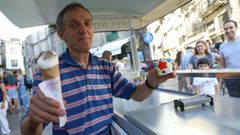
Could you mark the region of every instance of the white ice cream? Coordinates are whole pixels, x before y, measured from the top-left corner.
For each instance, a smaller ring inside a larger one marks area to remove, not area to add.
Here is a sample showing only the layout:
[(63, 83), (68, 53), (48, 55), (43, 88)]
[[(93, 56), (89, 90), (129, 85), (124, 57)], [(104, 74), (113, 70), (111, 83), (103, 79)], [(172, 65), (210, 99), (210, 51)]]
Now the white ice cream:
[(52, 68), (57, 65), (58, 65), (59, 62), (57, 54), (53, 51), (45, 51), (47, 52), (43, 52), (39, 57), (37, 60), (37, 63), (42, 70), (43, 68), (43, 70)]

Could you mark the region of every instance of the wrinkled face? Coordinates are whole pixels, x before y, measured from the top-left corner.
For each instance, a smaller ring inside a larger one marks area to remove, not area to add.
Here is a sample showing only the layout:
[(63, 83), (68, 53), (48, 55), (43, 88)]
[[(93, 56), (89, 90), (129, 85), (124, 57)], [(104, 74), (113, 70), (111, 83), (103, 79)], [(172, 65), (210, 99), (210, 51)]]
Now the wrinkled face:
[(202, 70), (206, 69), (210, 69), (208, 64), (199, 64), (198, 67), (198, 69)]
[(200, 42), (196, 45), (196, 49), (198, 53), (205, 53), (206, 48), (207, 49), (205, 44), (204, 44)]
[(92, 45), (93, 32), (92, 25), (92, 18), (88, 12), (81, 8), (76, 8), (66, 12), (64, 15), (64, 28), (63, 32), (58, 32), (59, 35), (62, 40), (64, 40), (67, 45), (70, 52), (73, 53), (77, 54), (78, 53), (88, 53)]
[(237, 29), (233, 22), (229, 22), (227, 23), (223, 26), (224, 28), (225, 34), (228, 40), (233, 40), (237, 37), (236, 36)]

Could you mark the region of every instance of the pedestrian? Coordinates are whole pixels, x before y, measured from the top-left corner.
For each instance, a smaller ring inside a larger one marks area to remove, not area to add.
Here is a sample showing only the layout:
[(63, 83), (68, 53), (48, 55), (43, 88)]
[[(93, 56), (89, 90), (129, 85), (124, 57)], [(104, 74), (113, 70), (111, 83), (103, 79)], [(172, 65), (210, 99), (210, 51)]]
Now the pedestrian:
[[(137, 101), (142, 101), (148, 97), (159, 84), (171, 78), (175, 77), (175, 73), (164, 76), (158, 76), (156, 71), (153, 69), (149, 71), (148, 79), (142, 84), (137, 86), (128, 80), (114, 67), (113, 63), (107, 61), (101, 58), (92, 55), (89, 51), (92, 46), (93, 30), (93, 25), (92, 16), (88, 9), (78, 3), (72, 3), (68, 5), (59, 13), (56, 24), (59, 37), (67, 44), (67, 50), (59, 58), (60, 77), (61, 79), (63, 97), (66, 102), (66, 111), (62, 110), (58, 101), (46, 97), (39, 89), (38, 85), (42, 80), (41, 73), (38, 71), (34, 78), (34, 86), (33, 88), (34, 94), (30, 101), (29, 112), (21, 121), (21, 133), (25, 135), (40, 135), (46, 123), (53, 122), (53, 135), (84, 134), (84, 135), (95, 134), (109, 134), (110, 130), (110, 125), (113, 115), (113, 111), (112, 96), (127, 99), (131, 98)], [(59, 121), (58, 117), (65, 115), (66, 113), (68, 120), (64, 127), (59, 127)]]
[(183, 54), (183, 52), (182, 51), (178, 51), (176, 55), (176, 57), (174, 61), (174, 69), (179, 70), (181, 69), (181, 58)]
[(15, 71), (13, 72), (16, 77), (16, 78), (18, 81), (18, 88), (17, 86), (19, 100), (20, 106), (20, 108), (27, 110), (29, 103), (29, 99), (27, 94), (27, 90), (26, 89), (24, 76), (18, 71)]
[[(211, 77), (194, 77), (193, 80), (193, 90), (195, 94), (205, 94), (216, 95), (220, 95), (220, 88), (217, 78)], [(198, 60), (197, 65), (198, 69), (201, 70), (209, 70), (210, 68), (210, 62), (209, 60), (205, 58), (202, 58)]]
[(215, 59), (211, 52), (209, 52), (208, 46), (205, 41), (201, 40), (200, 40), (196, 42), (196, 46), (195, 49), (194, 54), (190, 59), (188, 67), (188, 69), (197, 69), (197, 63), (198, 59), (202, 58), (206, 58), (210, 61), (210, 65), (212, 68), (212, 65)]
[[(232, 20), (226, 20), (228, 21), (224, 22), (223, 26), (225, 34), (227, 40), (221, 44), (220, 49), (220, 57), (221, 55), (220, 67), (226, 69), (239, 69), (240, 67), (240, 63), (238, 60), (240, 57), (240, 38), (237, 34), (238, 26), (236, 21)], [(232, 78), (225, 78), (224, 81), (228, 90), (229, 95), (235, 97), (240, 97), (240, 91), (239, 93), (240, 83), (240, 79), (239, 77), (236, 77)]]
[(24, 76), (24, 80), (25, 86), (27, 90), (28, 94), (32, 94), (32, 89), (31, 91), (33, 83), (33, 82), (31, 78), (29, 76), (25, 75)]
[(5, 135), (10, 135), (10, 131), (11, 132), (9, 128), (9, 124), (7, 119), (6, 116), (8, 107), (7, 96), (7, 92), (5, 88), (5, 86), (3, 82), (3, 75), (0, 75), (0, 123), (1, 133)]
[[(185, 53), (183, 54), (181, 58), (180, 69), (182, 70), (186, 70), (188, 69), (188, 65), (191, 57), (192, 57), (194, 52), (194, 48), (190, 46), (187, 46), (186, 49)], [(183, 87), (185, 90), (185, 92), (190, 93), (192, 93), (192, 86), (190, 82), (190, 77), (182, 77), (181, 80), (182, 86), (182, 90), (180, 87), (179, 91), (183, 91)]]
[[(174, 62), (174, 69), (177, 70), (182, 70), (181, 67), (181, 63), (183, 62), (181, 62), (183, 54), (183, 51), (178, 51), (176, 55), (176, 58)], [(181, 93), (184, 87), (186, 88), (186, 81), (185, 77), (179, 76), (178, 77), (178, 89)]]
[(112, 53), (109, 51), (107, 50), (103, 52), (102, 57), (102, 58), (107, 60), (111, 62), (112, 58)]
[(219, 53), (219, 49), (222, 43), (223, 42), (219, 42), (215, 43), (213, 50), (212, 48), (212, 53), (216, 59), (216, 60), (213, 64), (212, 68), (215, 69), (220, 69), (221, 68), (220, 65), (221, 57)]
[[(16, 78), (11, 71), (7, 71), (6, 74), (6, 76), (4, 82), (6, 87), (5, 87), (7, 91), (8, 98), (8, 102), (10, 114), (12, 114), (15, 108), (15, 112), (16, 110), (18, 113), (18, 105), (19, 107), (18, 103), (19, 105), (18, 101), (18, 97), (17, 86), (18, 82)], [(13, 105), (12, 106), (12, 101), (13, 103)], [(13, 106), (14, 105), (14, 108), (13, 110)]]

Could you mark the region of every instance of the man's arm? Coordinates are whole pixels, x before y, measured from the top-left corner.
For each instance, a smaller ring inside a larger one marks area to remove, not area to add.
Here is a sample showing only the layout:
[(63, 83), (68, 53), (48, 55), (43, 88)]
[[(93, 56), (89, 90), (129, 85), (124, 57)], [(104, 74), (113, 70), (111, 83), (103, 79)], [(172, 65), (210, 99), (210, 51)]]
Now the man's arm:
[[(167, 75), (159, 76), (157, 75), (157, 71), (155, 69), (151, 69), (148, 74), (148, 84), (153, 87), (157, 87), (160, 83), (162, 83), (171, 78), (174, 78), (176, 76), (175, 73), (172, 73)], [(146, 85), (146, 80), (144, 83), (137, 86), (136, 91), (132, 94), (131, 98), (135, 100), (136, 101), (142, 101), (148, 97), (150, 96), (153, 91), (153, 89), (152, 89)]]
[(221, 85), (217, 84), (213, 87), (215, 87), (215, 95), (220, 95), (220, 86)]
[(225, 68), (225, 61), (223, 57), (220, 57), (219, 60), (219, 68), (221, 69)]

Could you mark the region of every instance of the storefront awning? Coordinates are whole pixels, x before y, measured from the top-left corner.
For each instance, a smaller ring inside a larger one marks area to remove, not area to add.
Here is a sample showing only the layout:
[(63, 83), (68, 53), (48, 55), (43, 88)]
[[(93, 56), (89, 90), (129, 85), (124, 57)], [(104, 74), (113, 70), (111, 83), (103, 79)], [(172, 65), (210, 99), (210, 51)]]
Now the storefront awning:
[(124, 39), (118, 40), (111, 42), (108, 43), (103, 45), (98, 51), (93, 54), (100, 57), (101, 57), (102, 53), (107, 50), (112, 52), (112, 55), (116, 55), (121, 53), (121, 47), (125, 44), (130, 41), (130, 38), (129, 37)]
[(140, 29), (144, 27), (152, 22), (157, 20), (162, 17), (178, 8), (191, 1), (192, 0), (125, 0), (121, 1), (117, 0), (101, 0), (101, 2), (98, 0), (1, 0), (0, 9), (3, 13), (5, 15), (16, 25), (21, 28), (50, 24), (48, 25), (55, 24), (59, 11), (68, 4), (74, 1), (78, 2), (82, 4), (89, 9), (92, 14), (93, 18), (93, 24), (94, 32), (107, 31), (112, 31), (129, 30), (129, 26), (135, 29)]

